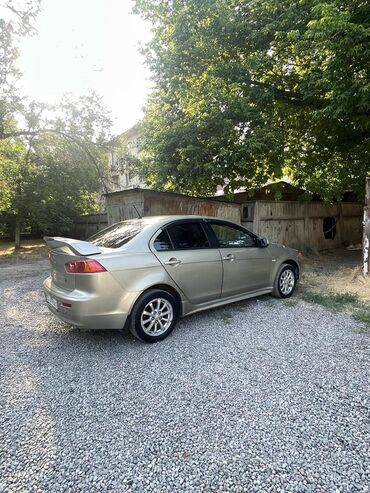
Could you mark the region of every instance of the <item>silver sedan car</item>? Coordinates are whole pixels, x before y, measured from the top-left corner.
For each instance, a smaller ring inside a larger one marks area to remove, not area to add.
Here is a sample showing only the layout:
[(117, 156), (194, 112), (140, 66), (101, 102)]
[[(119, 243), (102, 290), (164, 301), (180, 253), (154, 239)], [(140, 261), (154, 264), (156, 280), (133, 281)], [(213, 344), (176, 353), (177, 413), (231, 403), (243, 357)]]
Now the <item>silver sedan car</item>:
[(269, 293), (279, 298), (288, 298), (293, 294), (300, 272), (298, 251), (279, 245), (271, 244), (237, 224), (212, 217), (190, 216), (157, 216), (125, 221), (113, 225), (97, 233), (86, 241), (57, 237), (44, 237), (50, 249), (51, 274), (43, 283), (47, 305), (54, 314), (67, 323), (83, 328), (121, 329), (127, 325), (134, 335), (142, 341), (155, 342), (162, 340), (171, 333), (179, 317), (222, 305)]

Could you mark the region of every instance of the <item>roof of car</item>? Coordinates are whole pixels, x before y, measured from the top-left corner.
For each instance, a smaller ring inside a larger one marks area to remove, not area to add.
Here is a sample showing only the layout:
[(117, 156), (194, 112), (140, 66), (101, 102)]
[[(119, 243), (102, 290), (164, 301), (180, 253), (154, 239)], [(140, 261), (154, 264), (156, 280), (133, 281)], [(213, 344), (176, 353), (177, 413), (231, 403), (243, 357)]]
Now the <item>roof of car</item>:
[(160, 227), (172, 221), (193, 219), (196, 220), (202, 219), (217, 220), (226, 221), (233, 224), (237, 224), (235, 222), (224, 218), (216, 217), (212, 216), (192, 215), (159, 215), (155, 216), (145, 216), (141, 218), (130, 219), (125, 221), (120, 221), (123, 223), (131, 221), (142, 221), (146, 226), (151, 228), (154, 227)]
[(223, 220), (227, 221), (232, 222), (227, 219), (218, 217), (211, 216), (195, 215), (159, 215), (157, 216), (145, 216), (142, 218), (137, 218), (140, 219), (144, 220), (147, 222), (160, 223), (169, 221), (173, 220), (192, 219), (204, 219)]
[(142, 218), (134, 218), (116, 223), (116, 224), (109, 226), (104, 230), (96, 234), (98, 235), (103, 233), (113, 227), (120, 225), (124, 226), (125, 222), (129, 226), (133, 226), (136, 222), (139, 226), (140, 233), (134, 235), (130, 241), (121, 246), (118, 250), (123, 250), (141, 251), (140, 248), (144, 246), (148, 249), (148, 242), (153, 235), (169, 223), (179, 220), (187, 220), (192, 219), (197, 220), (201, 219), (222, 220), (222, 218), (212, 217), (213, 216), (190, 215), (160, 215), (156, 216), (145, 216)]

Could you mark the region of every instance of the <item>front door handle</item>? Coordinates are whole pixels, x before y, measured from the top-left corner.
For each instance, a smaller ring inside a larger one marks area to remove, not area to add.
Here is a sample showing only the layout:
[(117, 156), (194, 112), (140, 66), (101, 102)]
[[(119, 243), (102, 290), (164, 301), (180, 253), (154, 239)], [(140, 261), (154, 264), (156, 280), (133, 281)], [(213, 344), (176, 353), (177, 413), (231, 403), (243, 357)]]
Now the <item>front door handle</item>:
[(226, 255), (228, 256), (222, 257), (223, 262), (224, 261), (229, 261), (231, 262), (235, 260), (235, 255), (231, 254)]
[(181, 264), (182, 261), (174, 257), (172, 258), (171, 258), (167, 261), (163, 263), (166, 265), (176, 266), (180, 264)]

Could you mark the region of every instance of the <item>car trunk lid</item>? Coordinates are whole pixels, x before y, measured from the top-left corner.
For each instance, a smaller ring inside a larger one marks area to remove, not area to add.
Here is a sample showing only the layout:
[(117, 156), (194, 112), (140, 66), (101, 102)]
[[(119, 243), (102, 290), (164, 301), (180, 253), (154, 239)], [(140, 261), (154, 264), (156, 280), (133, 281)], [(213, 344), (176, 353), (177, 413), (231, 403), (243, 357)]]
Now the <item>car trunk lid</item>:
[(56, 237), (44, 237), (44, 240), (51, 249), (50, 256), (49, 255), (51, 266), (51, 276), (54, 284), (59, 287), (68, 291), (75, 289), (75, 284), (76, 274), (67, 272), (65, 268), (65, 263), (73, 261), (88, 255), (94, 255), (102, 253), (103, 250), (92, 243), (68, 238)]

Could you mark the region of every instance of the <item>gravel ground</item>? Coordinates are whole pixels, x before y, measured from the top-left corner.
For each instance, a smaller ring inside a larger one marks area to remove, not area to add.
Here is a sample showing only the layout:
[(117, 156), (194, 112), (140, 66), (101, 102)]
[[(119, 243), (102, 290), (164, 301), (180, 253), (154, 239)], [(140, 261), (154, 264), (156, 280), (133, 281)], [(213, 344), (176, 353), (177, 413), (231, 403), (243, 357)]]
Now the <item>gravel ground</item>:
[(49, 266), (46, 261), (0, 267), (0, 400), (0, 492), (7, 492), (258, 492), (368, 492), (370, 483), (370, 431), (369, 398), (370, 336), (360, 324), (344, 314), (332, 314), (319, 307), (292, 300), (285, 302), (265, 297), (183, 319), (169, 338), (157, 345), (145, 345), (135, 340), (130, 334), (110, 331), (81, 332), (60, 322), (52, 316), (44, 305), (40, 287)]

